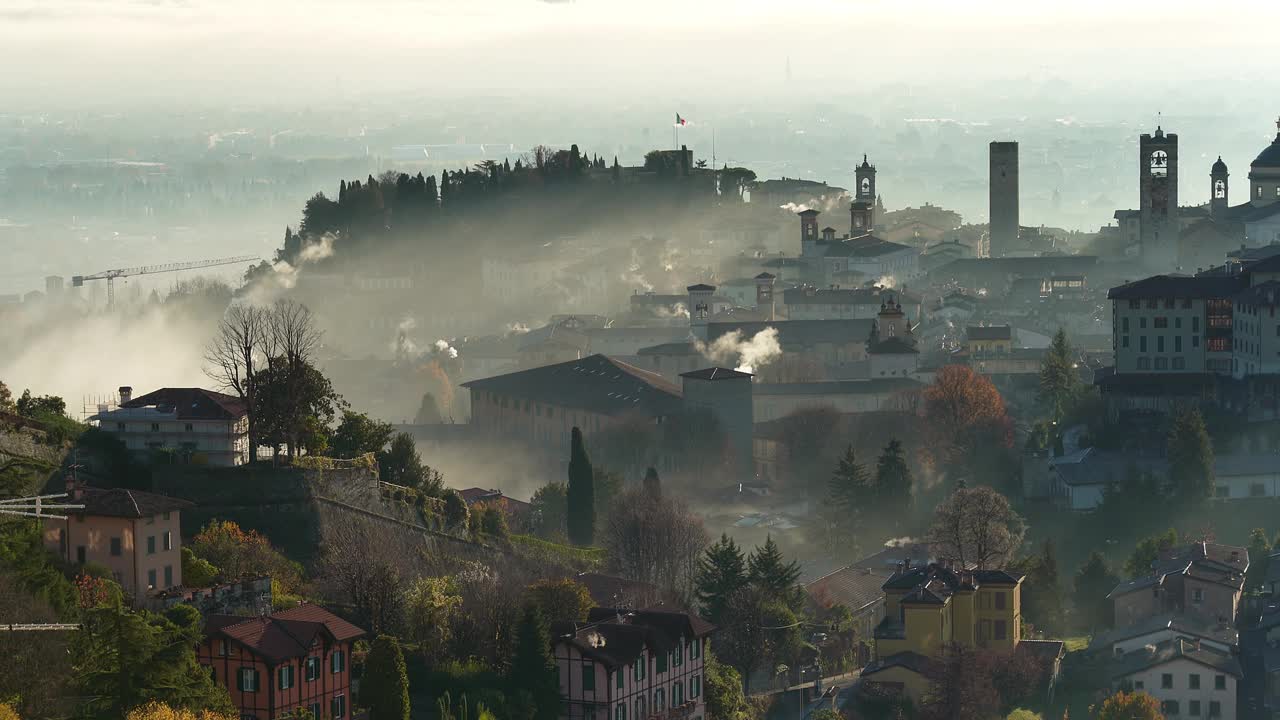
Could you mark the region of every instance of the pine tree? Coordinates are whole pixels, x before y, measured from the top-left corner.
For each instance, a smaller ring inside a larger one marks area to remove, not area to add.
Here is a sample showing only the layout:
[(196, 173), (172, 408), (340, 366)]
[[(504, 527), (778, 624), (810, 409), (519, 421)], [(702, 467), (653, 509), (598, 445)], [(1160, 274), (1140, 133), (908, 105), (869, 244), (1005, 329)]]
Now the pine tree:
[(720, 540), (708, 547), (703, 557), (699, 559), (698, 572), (695, 582), (695, 591), (702, 610), (702, 615), (714, 624), (720, 624), (732, 596), (748, 583), (745, 556), (733, 539), (723, 533)]
[(654, 467), (648, 467), (643, 482), (643, 487), (646, 493), (652, 497), (656, 498), (661, 497), (661, 481), (657, 471)]
[(1046, 540), (1040, 555), (1030, 558), (1027, 564), (1027, 580), (1024, 584), (1023, 599), (1023, 615), (1040, 629), (1055, 633), (1060, 629), (1062, 616), (1062, 604), (1059, 583), (1059, 574), (1055, 551), (1051, 540)]
[(1071, 407), (1078, 393), (1079, 379), (1074, 364), (1072, 348), (1068, 342), (1064, 330), (1060, 328), (1054, 336), (1042, 364), (1039, 377), (1039, 392), (1041, 400), (1046, 404), (1051, 419), (1055, 422), (1060, 422)]
[(784, 561), (782, 554), (770, 535), (763, 546), (757, 547), (748, 560), (748, 576), (750, 583), (763, 592), (769, 599), (783, 602), (789, 606), (794, 606), (798, 600), (797, 583), (801, 570), (798, 563), (794, 561), (788, 562)]
[(1108, 566), (1103, 556), (1094, 550), (1076, 573), (1073, 581), (1074, 591), (1073, 601), (1077, 612), (1085, 629), (1096, 631), (1112, 626), (1114, 616), (1112, 601), (1106, 596), (1119, 584), (1120, 579)]
[(900, 442), (896, 438), (889, 441), (877, 462), (875, 485), (875, 494), (877, 503), (884, 512), (895, 514), (895, 521), (900, 521), (911, 506), (913, 497), (913, 478)]
[(858, 463), (853, 447), (849, 444), (828, 484), (829, 494), (832, 504), (851, 517), (856, 514), (867, 499), (868, 489), (868, 475), (864, 466)]
[(398, 640), (393, 636), (379, 635), (373, 644), (367, 657), (365, 673), (360, 688), (359, 701), (361, 706), (369, 710), (369, 720), (408, 720), (410, 716), (409, 686), (406, 665)]
[(570, 542), (580, 546), (590, 546), (594, 540), (594, 523), (595, 519), (593, 470), (585, 448), (582, 433), (578, 427), (573, 427), (571, 435), (571, 454), (568, 470), (567, 513), (567, 531)]
[(1197, 409), (1191, 408), (1177, 414), (1168, 437), (1167, 453), (1171, 483), (1175, 499), (1187, 504), (1199, 504), (1212, 497), (1215, 489), (1213, 468), (1214, 452), (1203, 418)]
[(1246, 576), (1245, 590), (1253, 590), (1261, 587), (1268, 572), (1272, 547), (1269, 545), (1266, 533), (1262, 528), (1256, 528), (1250, 532), (1250, 541), (1248, 546), (1249, 566)]
[(524, 609), (516, 631), (514, 652), (506, 681), (511, 707), (520, 709), (523, 713), (513, 716), (533, 720), (557, 720), (560, 708), (559, 679), (557, 666), (551, 654), (549, 633), (545, 623), (534, 604), (527, 604)]

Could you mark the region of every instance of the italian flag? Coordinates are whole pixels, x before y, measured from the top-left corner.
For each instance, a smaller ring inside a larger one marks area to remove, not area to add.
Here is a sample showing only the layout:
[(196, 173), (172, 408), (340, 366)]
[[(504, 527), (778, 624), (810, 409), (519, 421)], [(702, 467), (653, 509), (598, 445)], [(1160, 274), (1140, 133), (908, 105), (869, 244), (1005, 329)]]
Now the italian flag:
[(684, 118), (677, 112), (675, 123), (678, 126), (684, 126), (688, 124), (688, 120)]

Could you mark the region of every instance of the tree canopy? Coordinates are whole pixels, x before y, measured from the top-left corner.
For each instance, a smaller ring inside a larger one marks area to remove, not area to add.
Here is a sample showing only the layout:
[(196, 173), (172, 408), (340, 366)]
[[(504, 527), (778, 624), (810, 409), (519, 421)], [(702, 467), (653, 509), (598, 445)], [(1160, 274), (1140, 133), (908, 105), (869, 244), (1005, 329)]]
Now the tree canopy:
[(989, 487), (981, 486), (973, 488), (961, 488), (937, 506), (927, 537), (937, 557), (957, 560), (962, 564), (975, 563), (979, 569), (997, 568), (1012, 560), (1021, 544), (1026, 528), (1024, 521), (1013, 509), (1005, 496)]

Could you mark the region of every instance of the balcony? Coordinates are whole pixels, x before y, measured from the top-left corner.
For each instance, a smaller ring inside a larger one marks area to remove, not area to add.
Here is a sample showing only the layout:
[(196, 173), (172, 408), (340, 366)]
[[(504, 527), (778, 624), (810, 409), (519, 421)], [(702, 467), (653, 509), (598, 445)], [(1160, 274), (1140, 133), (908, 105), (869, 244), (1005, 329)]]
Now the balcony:
[(697, 705), (696, 701), (691, 700), (670, 708), (664, 711), (649, 715), (647, 720), (682, 720), (690, 716), (693, 712)]

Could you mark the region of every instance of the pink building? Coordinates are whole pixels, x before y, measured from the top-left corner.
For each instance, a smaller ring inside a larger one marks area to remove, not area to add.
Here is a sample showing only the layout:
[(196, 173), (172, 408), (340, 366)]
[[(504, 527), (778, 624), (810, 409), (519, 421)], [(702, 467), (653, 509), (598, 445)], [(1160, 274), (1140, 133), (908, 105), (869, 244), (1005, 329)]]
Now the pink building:
[(561, 718), (572, 720), (700, 720), (705, 717), (703, 664), (713, 626), (693, 614), (655, 609), (632, 611), (598, 608), (591, 611), (587, 623), (555, 623), (552, 628), (552, 644), (559, 671), (562, 704)]
[(188, 501), (136, 490), (91, 488), (81, 485), (68, 485), (68, 503), (84, 504), (84, 510), (70, 513), (65, 520), (44, 519), (44, 543), (68, 562), (78, 564), (93, 563), (109, 568), (114, 580), (141, 605), (146, 603), (149, 594), (182, 586), (180, 519), (180, 510), (193, 505)]

